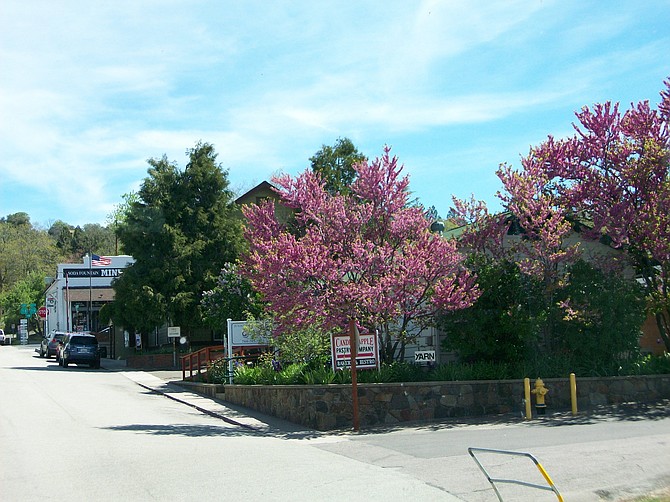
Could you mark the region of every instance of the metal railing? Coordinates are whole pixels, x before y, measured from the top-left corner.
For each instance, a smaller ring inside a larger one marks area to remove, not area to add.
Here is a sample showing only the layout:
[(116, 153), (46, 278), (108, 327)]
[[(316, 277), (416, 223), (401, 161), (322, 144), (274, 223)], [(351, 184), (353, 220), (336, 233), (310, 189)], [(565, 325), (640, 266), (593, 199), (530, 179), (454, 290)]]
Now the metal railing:
[[(552, 491), (556, 496), (559, 502), (563, 502), (563, 498), (546, 471), (543, 467), (533, 455), (529, 453), (494, 449), (470, 447), (468, 451), (470, 455), (482, 471), (493, 488), (499, 500), (503, 502), (503, 499), (496, 485), (498, 483), (514, 484), (547, 491)], [(514, 479), (496, 478), (491, 477), (485, 468), (474, 453), (476, 452), (489, 453), (525, 457), (530, 458), (534, 463), (546, 481), (548, 486), (538, 484)]]

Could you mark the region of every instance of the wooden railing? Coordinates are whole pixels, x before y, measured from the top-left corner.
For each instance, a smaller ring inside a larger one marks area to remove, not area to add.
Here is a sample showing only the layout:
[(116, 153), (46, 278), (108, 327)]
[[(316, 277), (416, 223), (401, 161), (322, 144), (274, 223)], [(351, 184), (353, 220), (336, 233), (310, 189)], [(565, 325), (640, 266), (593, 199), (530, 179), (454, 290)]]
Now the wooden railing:
[[(223, 345), (218, 345), (214, 346), (209, 346), (181, 357), (182, 377), (183, 380), (192, 380), (194, 375), (199, 375), (206, 372), (210, 364), (225, 357), (226, 353), (226, 347)], [(187, 371), (189, 375), (187, 379)]]

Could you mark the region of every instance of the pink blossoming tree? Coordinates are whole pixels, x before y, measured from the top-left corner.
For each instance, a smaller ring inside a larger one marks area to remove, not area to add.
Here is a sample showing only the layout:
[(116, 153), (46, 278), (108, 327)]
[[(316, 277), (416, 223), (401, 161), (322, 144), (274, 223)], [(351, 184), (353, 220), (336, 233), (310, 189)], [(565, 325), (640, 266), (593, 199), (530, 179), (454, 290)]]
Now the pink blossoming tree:
[(327, 330), (334, 328), (345, 329), (349, 319), (355, 318), (364, 326), (380, 332), (383, 361), (403, 358), (405, 346), (424, 327), (431, 325), (436, 311), (458, 309), (471, 305), (478, 295), (473, 277), (461, 266), (462, 258), (454, 244), (429, 231), (430, 222), (421, 208), (409, 206), (409, 179), (402, 175), (402, 167), (386, 147), (381, 157), (370, 163), (365, 161), (356, 165), (356, 180), (348, 194), (331, 194), (325, 189), (323, 180), (311, 170), (296, 177), (281, 176), (272, 180), (279, 188), (280, 202), (296, 211), (294, 221), (284, 226), (275, 218), (273, 202), (243, 208), (247, 223), (245, 234), (249, 248), (244, 261), (244, 272), (267, 303), (280, 331), (315, 325)]
[[(516, 172), (503, 165), (498, 172), (506, 193), (499, 196), (525, 233), (525, 239), (511, 249), (516, 255), (522, 270), (543, 279), (547, 292), (559, 285), (561, 265), (570, 265), (579, 255), (579, 249), (564, 245), (564, 239), (570, 229), (569, 217), (585, 222), (590, 228), (584, 235), (609, 240), (612, 247), (623, 251), (646, 289), (650, 311), (655, 317), (660, 337), (670, 351), (670, 81), (666, 81), (666, 89), (662, 92), (658, 109), (653, 109), (646, 100), (621, 113), (618, 104), (606, 103), (583, 108), (577, 115), (576, 134), (570, 138), (558, 140), (550, 136), (522, 160), (522, 171)], [(500, 231), (488, 225), (488, 232)], [(568, 312), (570, 306), (564, 303), (563, 308)]]
[(668, 79), (657, 110), (653, 109), (647, 101), (641, 102), (622, 113), (618, 104), (607, 103), (595, 105), (592, 109), (585, 107), (577, 115), (579, 123), (575, 125), (576, 134), (572, 138), (558, 141), (551, 137), (533, 152), (532, 159), (541, 169), (545, 178), (550, 180), (564, 210), (579, 214), (592, 222), (592, 234), (597, 237), (604, 236), (612, 241), (612, 246), (626, 251), (639, 277), (645, 284), (652, 312), (655, 316), (660, 336), (670, 351), (670, 83)]
[[(461, 237), (461, 246), (497, 259), (507, 256), (518, 263), (522, 271), (542, 280), (548, 306), (554, 308), (553, 293), (564, 284), (564, 273), (581, 255), (579, 247), (566, 245), (565, 239), (571, 229), (571, 221), (585, 222), (590, 229), (584, 232), (585, 237), (609, 239), (612, 247), (622, 250), (646, 288), (650, 310), (655, 316), (660, 336), (670, 351), (670, 81), (666, 81), (658, 108), (654, 110), (646, 100), (621, 113), (618, 104), (606, 103), (584, 108), (577, 114), (576, 135), (559, 141), (551, 136), (522, 159), (522, 169), (518, 172), (503, 164), (497, 173), (503, 184), (504, 192), (497, 195), (523, 232), (522, 238), (513, 245), (500, 246), (507, 226), (501, 224), (501, 219), (489, 215), (485, 208), (474, 202), (455, 201), (456, 211), (475, 225)], [(563, 301), (559, 306), (567, 317), (572, 313), (569, 302)]]

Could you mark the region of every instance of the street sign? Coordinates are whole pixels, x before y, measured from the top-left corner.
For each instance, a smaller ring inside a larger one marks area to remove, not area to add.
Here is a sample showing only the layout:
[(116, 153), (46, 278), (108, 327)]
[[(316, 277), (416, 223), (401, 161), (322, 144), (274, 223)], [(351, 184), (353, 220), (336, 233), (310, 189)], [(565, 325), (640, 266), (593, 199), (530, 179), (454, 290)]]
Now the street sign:
[(178, 326), (172, 326), (167, 328), (167, 334), (168, 338), (180, 338), (180, 327)]
[(45, 306), (41, 306), (38, 310), (37, 312), (39, 317), (44, 320), (45, 319), (47, 318), (47, 309)]
[(29, 317), (33, 315), (37, 312), (36, 305), (33, 303), (27, 304), (23, 303), (25, 304), (21, 304), (20, 310), (20, 314)]
[(23, 344), (27, 344), (28, 340), (28, 324), (27, 326), (28, 320), (24, 318), (20, 319), (19, 328), (19, 336), (20, 344), (25, 345)]

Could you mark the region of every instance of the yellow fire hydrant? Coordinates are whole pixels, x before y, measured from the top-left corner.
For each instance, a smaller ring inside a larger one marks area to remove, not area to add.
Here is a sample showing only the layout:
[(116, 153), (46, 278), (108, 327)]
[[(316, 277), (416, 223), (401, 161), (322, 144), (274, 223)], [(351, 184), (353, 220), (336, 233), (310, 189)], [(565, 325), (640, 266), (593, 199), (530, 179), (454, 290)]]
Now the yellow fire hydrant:
[(545, 396), (548, 392), (548, 389), (544, 385), (544, 383), (540, 377), (535, 382), (535, 388), (530, 392), (536, 395), (536, 411), (538, 415), (544, 415), (546, 408), (545, 400)]

